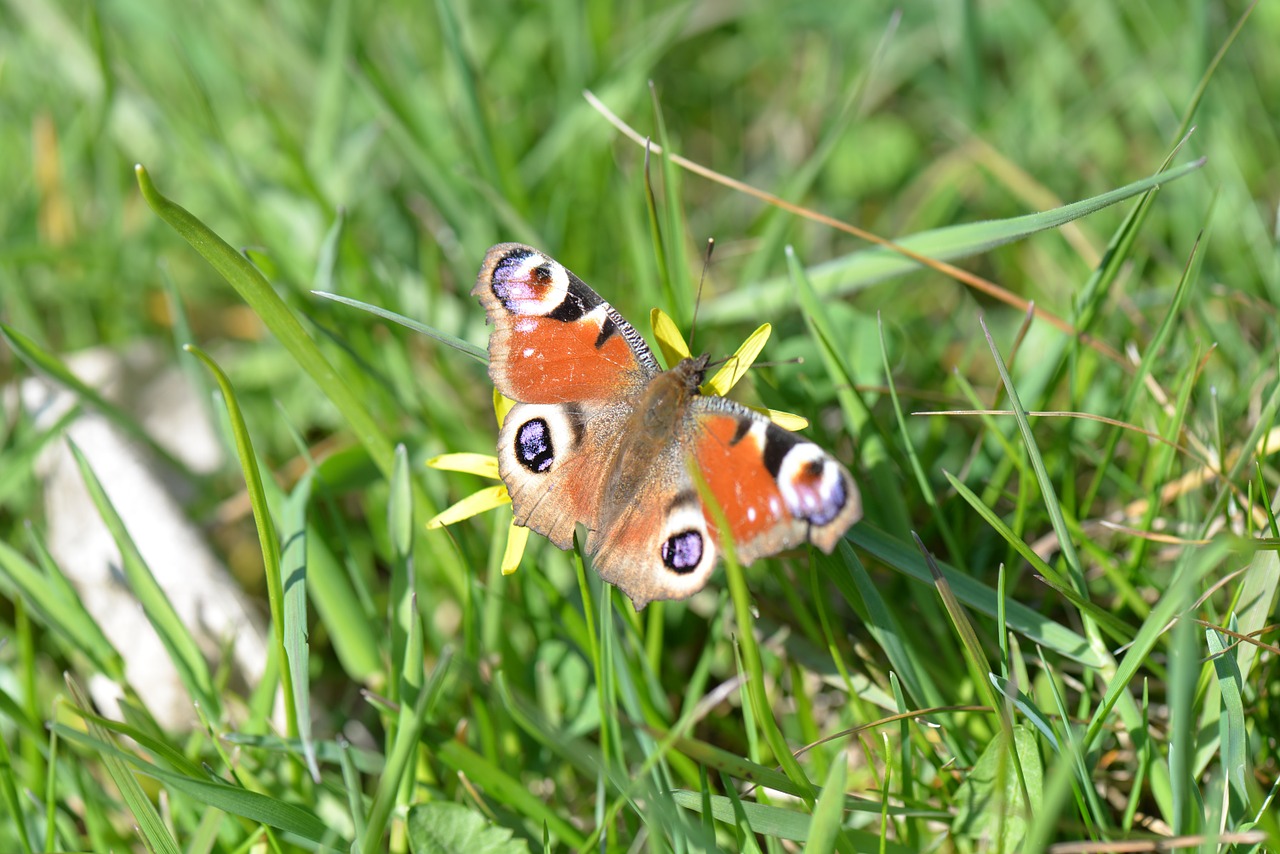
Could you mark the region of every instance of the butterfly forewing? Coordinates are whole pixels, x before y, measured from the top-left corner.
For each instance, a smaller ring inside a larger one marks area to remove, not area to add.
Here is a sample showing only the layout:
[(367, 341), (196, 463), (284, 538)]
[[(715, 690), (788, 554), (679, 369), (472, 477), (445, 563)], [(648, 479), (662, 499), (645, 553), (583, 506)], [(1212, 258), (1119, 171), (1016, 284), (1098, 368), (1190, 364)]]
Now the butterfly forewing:
[(501, 393), (514, 400), (527, 403), (558, 403), (591, 400), (619, 400), (634, 392), (659, 370), (650, 350), (633, 327), (618, 315), (597, 293), (552, 258), (521, 244), (502, 244), (489, 250), (472, 293), (480, 298), (495, 328), (490, 339), (490, 376)]

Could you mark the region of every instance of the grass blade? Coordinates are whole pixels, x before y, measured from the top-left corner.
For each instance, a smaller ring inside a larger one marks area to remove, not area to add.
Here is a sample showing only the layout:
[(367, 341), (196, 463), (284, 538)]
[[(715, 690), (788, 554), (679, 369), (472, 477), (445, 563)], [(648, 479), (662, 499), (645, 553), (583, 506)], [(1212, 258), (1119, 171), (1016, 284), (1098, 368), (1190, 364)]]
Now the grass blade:
[[(1201, 168), (1206, 161), (1201, 159), (1137, 181), (1114, 190), (1049, 211), (1006, 219), (972, 223), (930, 230), (895, 240), (895, 244), (923, 256), (942, 261), (954, 260), (982, 253), (1039, 232), (1052, 229), (1159, 186), (1166, 185)], [(848, 294), (880, 281), (919, 269), (920, 263), (889, 248), (879, 247), (853, 253), (805, 270), (816, 293), (824, 297)], [(726, 293), (703, 307), (702, 316), (710, 323), (742, 322), (763, 316), (778, 316), (794, 309), (792, 276), (773, 278)]]
[(220, 719), (222, 705), (213, 685), (207, 665), (194, 639), (146, 564), (88, 461), (74, 443), (68, 443), (92, 501), (120, 551), (123, 574), (165, 647), (191, 697), (215, 720)]
[[(289, 660), (285, 634), (284, 594), (280, 546), (251, 439), (235, 391), (226, 375), (210, 357), (198, 348), (189, 345), (185, 349), (201, 361), (212, 374), (222, 394), (251, 504), (262, 557), (275, 643), (280, 661), (287, 663), (280, 671), (289, 736), (298, 736), (298, 712), (293, 680), (294, 670)], [(305, 554), (305, 543), (298, 553)]]

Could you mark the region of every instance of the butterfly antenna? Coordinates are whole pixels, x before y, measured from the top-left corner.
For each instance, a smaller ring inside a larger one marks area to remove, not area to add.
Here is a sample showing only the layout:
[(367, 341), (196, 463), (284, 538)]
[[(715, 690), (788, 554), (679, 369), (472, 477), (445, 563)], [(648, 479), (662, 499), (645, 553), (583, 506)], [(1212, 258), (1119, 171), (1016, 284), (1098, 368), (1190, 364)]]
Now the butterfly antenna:
[(696, 329), (697, 316), (707, 272), (709, 267), (715, 244), (714, 238), (708, 238), (707, 246), (704, 258), (704, 262), (700, 278), (697, 292), (692, 320), (690, 325), (689, 342), (690, 351), (692, 350)]

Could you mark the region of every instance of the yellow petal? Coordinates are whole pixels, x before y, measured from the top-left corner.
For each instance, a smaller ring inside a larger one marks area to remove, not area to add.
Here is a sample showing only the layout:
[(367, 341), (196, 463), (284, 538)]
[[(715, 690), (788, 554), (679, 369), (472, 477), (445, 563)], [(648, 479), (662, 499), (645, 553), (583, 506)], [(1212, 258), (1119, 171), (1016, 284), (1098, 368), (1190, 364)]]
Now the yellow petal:
[(786, 430), (793, 432), (805, 429), (809, 426), (808, 420), (801, 416), (788, 412), (776, 410), (752, 407), (768, 417), (776, 425)]
[(771, 335), (771, 324), (765, 323), (754, 331), (708, 382), (704, 384), (704, 389), (707, 393), (723, 396), (737, 383), (750, 367)]
[(662, 309), (652, 308), (650, 317), (651, 325), (668, 369), (672, 367), (682, 359), (691, 357), (690, 351), (675, 323)]
[(495, 456), (473, 453), (450, 453), (436, 456), (426, 461), (426, 466), (440, 470), (469, 473), (496, 480), (499, 479), (498, 460)]
[(529, 534), (529, 529), (513, 523), (510, 527), (508, 537), (501, 564), (501, 571), (504, 576), (512, 574), (517, 570), (525, 549)]
[(493, 392), (493, 401), (495, 413), (499, 426), (502, 425), (508, 412), (515, 405), (515, 401), (505, 397), (495, 388)]
[(506, 504), (511, 500), (504, 484), (483, 489), (465, 498), (438, 514), (427, 522), (427, 529), (440, 528)]

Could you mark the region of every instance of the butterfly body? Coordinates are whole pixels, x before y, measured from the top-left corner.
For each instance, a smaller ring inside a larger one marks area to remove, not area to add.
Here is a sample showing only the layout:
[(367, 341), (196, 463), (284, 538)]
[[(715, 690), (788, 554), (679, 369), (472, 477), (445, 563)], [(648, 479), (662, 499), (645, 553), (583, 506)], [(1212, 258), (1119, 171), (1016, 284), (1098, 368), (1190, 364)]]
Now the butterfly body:
[(495, 328), (490, 338), (490, 375), (501, 394), (518, 401), (505, 417), (498, 444), (499, 472), (511, 495), (516, 523), (537, 530), (561, 548), (570, 548), (579, 521), (588, 529), (586, 548), (599, 575), (622, 589), (639, 608), (653, 599), (683, 599), (705, 586), (723, 544), (711, 507), (705, 507), (691, 470), (696, 468), (729, 525), (728, 534), (742, 563), (811, 541), (828, 553), (862, 511), (857, 489), (847, 470), (817, 446), (782, 430), (762, 415), (725, 398), (700, 394), (709, 357), (688, 358), (662, 371), (641, 336), (593, 290), (549, 256), (521, 244), (501, 244), (489, 250), (474, 289)]

